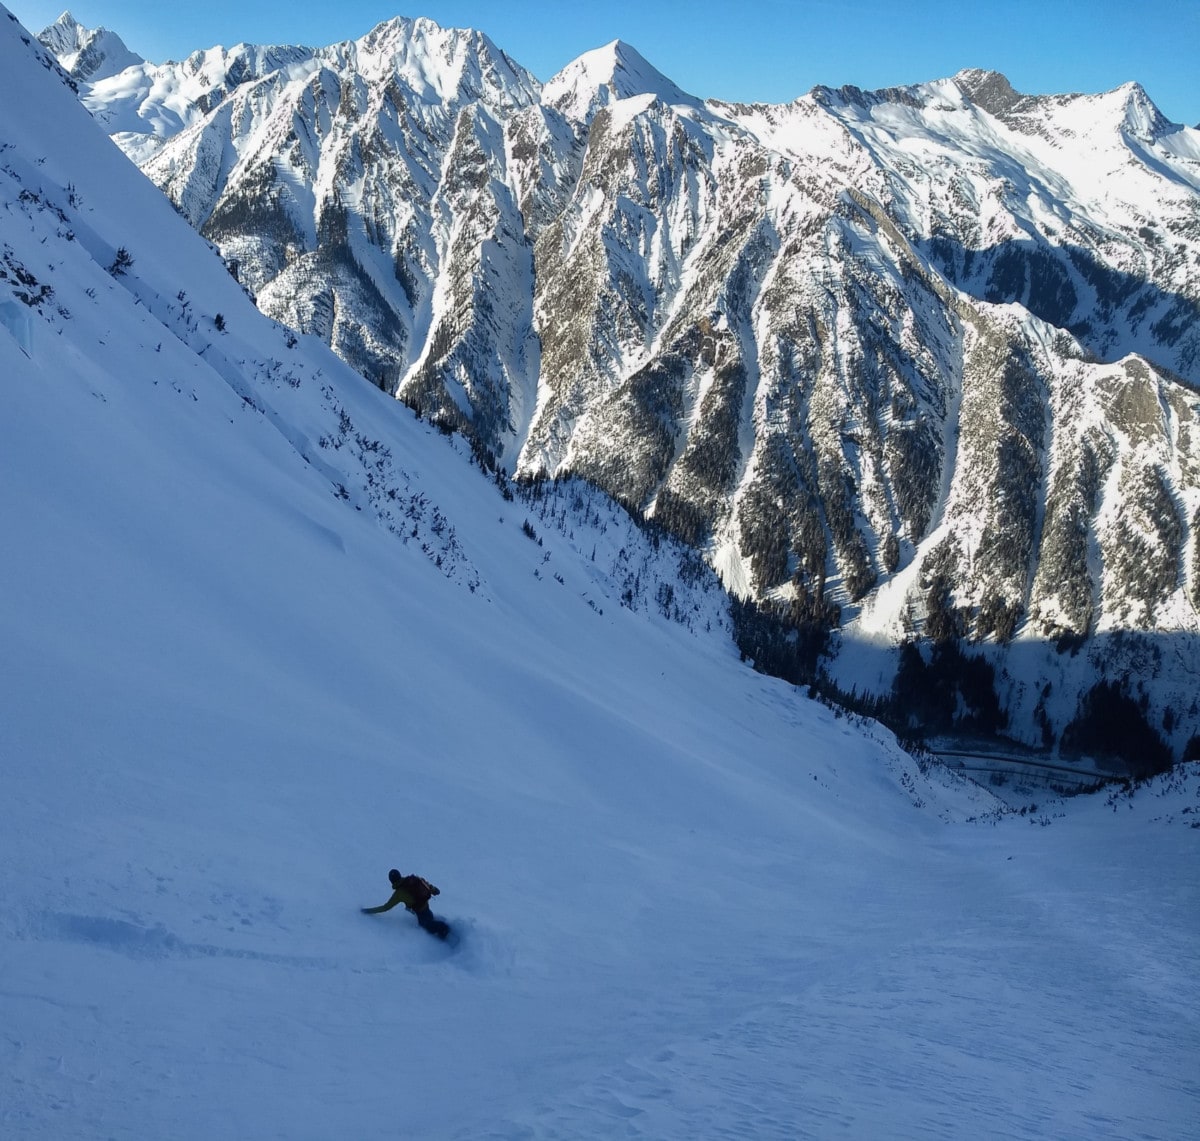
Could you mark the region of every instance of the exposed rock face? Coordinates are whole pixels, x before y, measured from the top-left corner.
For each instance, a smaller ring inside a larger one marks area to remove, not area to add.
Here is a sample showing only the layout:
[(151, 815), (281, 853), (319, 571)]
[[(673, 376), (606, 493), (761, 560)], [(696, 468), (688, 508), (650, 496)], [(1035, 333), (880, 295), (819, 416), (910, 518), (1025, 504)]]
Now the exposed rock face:
[[(521, 473), (580, 474), (703, 550), (735, 592), (784, 601), (892, 644), (914, 633), (1001, 643), (1131, 629), (1196, 632), (1200, 583), (1200, 132), (1168, 123), (1135, 83), (1099, 96), (1024, 97), (1001, 76), (979, 71), (899, 90), (817, 89), (788, 106), (737, 105), (694, 99), (621, 42), (587, 54), (543, 86), (480, 34), (398, 19), (334, 48), (219, 48), (146, 71), (134, 134), (128, 83), (84, 85), (85, 102), (201, 232), (217, 244), (269, 315), (323, 338), (364, 375)], [(190, 95), (159, 115), (161, 90)]]

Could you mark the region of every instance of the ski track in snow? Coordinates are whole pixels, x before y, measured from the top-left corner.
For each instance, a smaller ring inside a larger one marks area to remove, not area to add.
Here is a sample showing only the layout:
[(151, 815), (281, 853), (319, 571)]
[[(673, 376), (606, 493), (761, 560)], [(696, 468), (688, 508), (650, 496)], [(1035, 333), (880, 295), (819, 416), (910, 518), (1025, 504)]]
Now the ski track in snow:
[[(186, 941), (159, 923), (148, 923), (135, 919), (47, 911), (30, 915), (15, 931), (16, 939), (41, 940), (82, 945), (98, 952), (110, 952), (136, 961), (178, 959), (230, 959), (314, 971), (350, 971), (357, 974), (394, 969), (395, 963), (384, 958), (374, 963), (349, 963), (335, 958), (270, 952), (245, 947)], [(452, 959), (454, 966), (481, 974), (501, 969), (502, 958), (496, 943), (469, 921), (455, 920), (451, 938), (414, 957), (415, 961), (436, 964)]]

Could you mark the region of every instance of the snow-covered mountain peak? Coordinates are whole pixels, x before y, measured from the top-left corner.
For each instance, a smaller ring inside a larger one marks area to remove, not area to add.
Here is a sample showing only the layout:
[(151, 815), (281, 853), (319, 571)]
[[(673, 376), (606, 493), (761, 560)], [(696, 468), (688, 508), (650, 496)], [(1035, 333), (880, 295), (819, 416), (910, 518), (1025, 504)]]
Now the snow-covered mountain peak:
[(956, 74), (952, 81), (974, 104), (1015, 130), (1030, 135), (1078, 137), (1084, 133), (1097, 138), (1104, 134), (1111, 138), (1114, 130), (1131, 137), (1134, 141), (1148, 144), (1156, 142), (1175, 127), (1161, 112), (1139, 82), (1128, 82), (1106, 92), (1090, 94), (1029, 95), (1016, 91), (1006, 77), (997, 72), (977, 69), (966, 69)]
[(1107, 91), (1093, 94), (1077, 93), (1054, 96), (1027, 97), (1028, 106), (1037, 108), (1051, 129), (1065, 128), (1075, 134), (1087, 134), (1095, 138), (1112, 137), (1114, 132), (1124, 139), (1151, 145), (1176, 128), (1163, 114), (1140, 83), (1131, 81)]
[(850, 84), (835, 88), (822, 85), (815, 86), (800, 103), (814, 104), (840, 120), (864, 122), (874, 120), (894, 130), (915, 126), (920, 129), (925, 120), (925, 112), (931, 109), (941, 111), (961, 106), (963, 92), (952, 79), (868, 90)]
[(1123, 127), (1139, 141), (1155, 142), (1164, 134), (1169, 133), (1174, 125), (1162, 113), (1139, 82), (1129, 82), (1118, 87), (1115, 93), (1123, 98), (1124, 106)]
[[(474, 29), (445, 28), (425, 16), (412, 19), (398, 16), (382, 22), (361, 38), (345, 46), (364, 79), (371, 81), (395, 73), (420, 96), (452, 103), (465, 98), (479, 98), (487, 104), (505, 110), (517, 109), (535, 100), (540, 86), (533, 75), (510, 59), (487, 35)], [(336, 47), (330, 53), (341, 54)]]
[(65, 10), (54, 23), (45, 28), (37, 38), (55, 54), (60, 56), (67, 52), (78, 50), (90, 32), (77, 21), (69, 10)]
[(1006, 76), (993, 70), (977, 69), (963, 69), (953, 77), (953, 81), (966, 96), (979, 107), (995, 116), (1000, 117), (1022, 101), (1026, 97), (1015, 90)]
[(570, 118), (587, 121), (602, 107), (614, 101), (651, 94), (666, 104), (702, 107), (701, 101), (684, 91), (650, 63), (632, 46), (618, 39), (578, 57), (547, 82), (543, 90), (543, 100)]
[(64, 11), (55, 23), (46, 28), (37, 39), (59, 59), (61, 65), (74, 79), (93, 82), (115, 75), (128, 67), (143, 63), (142, 58), (129, 50), (117, 34), (103, 27), (88, 29), (78, 22), (69, 11)]
[[(222, 89), (229, 89), (309, 59), (315, 54), (311, 49), (293, 46), (262, 46), (240, 42), (230, 47), (218, 45), (192, 53), (178, 66), (189, 74), (201, 78), (205, 84), (218, 86)], [(171, 69), (173, 65), (169, 62), (161, 65), (148, 65), (157, 69)]]
[[(229, 48), (216, 46), (194, 52), (180, 62), (149, 63), (131, 55), (121, 71), (95, 72), (82, 95), (83, 101), (129, 156), (141, 165), (155, 157), (166, 142), (204, 120), (222, 101), (254, 83), (275, 76), (276, 95), (290, 84), (306, 84), (315, 69), (326, 68), (340, 86), (356, 79), (381, 91), (394, 84), (394, 102), (419, 115), (418, 108), (439, 108), (453, 118), (461, 106), (478, 101), (496, 115), (507, 115), (536, 101), (541, 87), (533, 75), (516, 64), (483, 33), (467, 29), (445, 29), (429, 19), (398, 17), (382, 22), (361, 38), (319, 48), (241, 43)], [(75, 37), (90, 35), (70, 17), (42, 33), (42, 41), (69, 71)], [(242, 127), (252, 132), (276, 102), (274, 95), (238, 110)]]

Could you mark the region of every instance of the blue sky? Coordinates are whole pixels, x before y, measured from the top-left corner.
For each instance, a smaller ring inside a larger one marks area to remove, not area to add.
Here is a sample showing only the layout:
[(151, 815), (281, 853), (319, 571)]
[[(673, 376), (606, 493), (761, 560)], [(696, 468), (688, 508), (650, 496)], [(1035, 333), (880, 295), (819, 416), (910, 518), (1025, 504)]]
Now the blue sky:
[[(81, 0), (70, 9), (83, 24), (115, 29), (133, 50), (154, 61), (182, 57), (196, 48), (241, 42), (324, 44), (360, 36), (390, 15), (428, 16), (442, 25), (479, 28), (543, 81), (581, 53), (617, 38), (627, 41), (682, 87), (699, 96), (784, 103), (820, 83), (871, 88), (945, 77), (967, 66), (1003, 71), (1018, 89), (1032, 94), (1107, 90), (1133, 79), (1142, 84), (1169, 119), (1200, 125), (1200, 0), (1008, 0), (1001, 4), (974, 4), (960, 0), (854, 0), (596, 0), (558, 4), (535, 0), (421, 0), (409, 5), (390, 0), (343, 0), (338, 4), (303, 5), (291, 0), (213, 0), (167, 5), (158, 0)], [(10, 8), (34, 32), (57, 18), (65, 0), (10, 0)]]

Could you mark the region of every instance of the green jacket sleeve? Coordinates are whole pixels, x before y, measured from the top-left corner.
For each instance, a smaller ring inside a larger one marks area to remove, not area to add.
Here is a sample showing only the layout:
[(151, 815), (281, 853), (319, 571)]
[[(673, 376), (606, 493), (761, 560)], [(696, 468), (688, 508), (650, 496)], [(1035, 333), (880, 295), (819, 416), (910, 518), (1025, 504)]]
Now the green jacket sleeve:
[(411, 908), (412, 900), (410, 896), (401, 889), (397, 888), (391, 897), (385, 904), (371, 908), (362, 908), (363, 913), (368, 914), (377, 914), (388, 911), (393, 908), (398, 904), (403, 903), (406, 907)]

